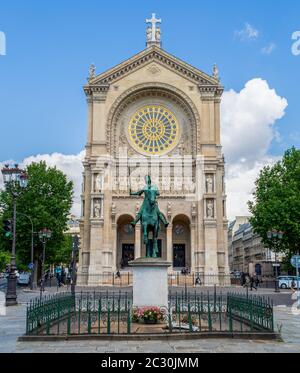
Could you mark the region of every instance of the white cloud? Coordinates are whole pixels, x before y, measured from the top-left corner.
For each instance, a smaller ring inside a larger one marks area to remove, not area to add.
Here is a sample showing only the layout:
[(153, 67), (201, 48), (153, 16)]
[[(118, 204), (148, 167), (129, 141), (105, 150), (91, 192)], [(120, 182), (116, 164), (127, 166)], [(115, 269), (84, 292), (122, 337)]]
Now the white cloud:
[[(25, 167), (34, 162), (45, 161), (48, 166), (52, 167), (56, 166), (60, 170), (66, 174), (69, 180), (74, 182), (74, 201), (72, 209), (72, 214), (80, 217), (81, 205), (81, 192), (82, 176), (83, 168), (82, 161), (83, 161), (85, 152), (83, 151), (76, 155), (66, 155), (58, 153), (38, 155), (25, 158), (20, 164), (20, 168)], [(14, 164), (14, 161), (6, 161), (1, 163), (0, 164), (1, 168), (5, 163)], [(0, 177), (0, 189), (3, 185), (2, 174)]]
[(273, 53), (277, 47), (275, 43), (274, 44), (273, 42), (269, 44), (261, 49), (261, 53), (267, 55), (269, 55)]
[(222, 140), (223, 148), (227, 164), (227, 171), (228, 217), (231, 219), (238, 215), (249, 215), (247, 201), (251, 199), (251, 195), (254, 188), (254, 183), (259, 174), (260, 169), (269, 164), (273, 164), (278, 158), (269, 156), (268, 151), (273, 140), (278, 139), (278, 134), (274, 128), (274, 124), (284, 116), (288, 103), (286, 99), (279, 96), (274, 89), (270, 88), (267, 82), (261, 79), (253, 79), (248, 82), (240, 92), (236, 92), (232, 90), (224, 93), (222, 104)]
[(261, 79), (253, 79), (248, 82), (240, 92), (236, 92), (232, 90), (224, 93), (222, 104), (222, 143), (228, 164), (241, 163), (248, 167), (253, 166), (256, 161), (261, 159), (266, 155), (272, 141), (276, 135), (274, 128), (275, 122), (283, 117), (288, 104), (286, 99), (278, 96), (275, 90), (270, 88), (267, 82)]
[(249, 23), (246, 23), (243, 29), (238, 31), (235, 31), (235, 35), (242, 41), (250, 40), (254, 40), (258, 38), (259, 36), (259, 31)]
[(228, 164), (226, 168), (226, 178), (227, 200), (227, 211), (229, 220), (233, 220), (237, 216), (246, 216), (250, 214), (248, 208), (248, 201), (252, 199), (252, 194), (254, 190), (255, 186), (255, 182), (259, 175), (261, 169), (268, 165), (272, 165), (281, 158), (279, 157), (264, 156), (266, 157), (256, 161), (251, 167), (245, 167), (242, 163)]

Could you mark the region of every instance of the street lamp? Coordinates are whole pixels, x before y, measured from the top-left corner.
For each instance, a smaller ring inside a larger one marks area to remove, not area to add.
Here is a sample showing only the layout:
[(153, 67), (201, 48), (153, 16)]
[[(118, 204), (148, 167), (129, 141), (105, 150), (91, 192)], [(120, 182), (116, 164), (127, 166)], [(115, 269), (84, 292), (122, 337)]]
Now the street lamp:
[(16, 206), (17, 202), (17, 199), (21, 192), (21, 189), (26, 188), (28, 179), (26, 172), (18, 167), (18, 164), (15, 164), (11, 169), (7, 163), (2, 170), (3, 179), (6, 189), (11, 193), (13, 201), (13, 226), (12, 249), (10, 267), (7, 283), (6, 302), (6, 306), (13, 306), (18, 304), (17, 299), (17, 295), (16, 286), (17, 282), (16, 273), (16, 224), (17, 210)]
[[(284, 232), (275, 230), (271, 230), (267, 232), (267, 236), (269, 240), (276, 240), (274, 241), (278, 244), (283, 238)], [(275, 277), (276, 275), (275, 284), (275, 292), (279, 293), (280, 292), (279, 288), (278, 277), (278, 268), (279, 264), (277, 262), (277, 251), (275, 251)]]
[(71, 291), (72, 295), (75, 295), (75, 291), (76, 275), (76, 265), (77, 255), (79, 248), (79, 239), (78, 235), (73, 235), (72, 238), (72, 253), (71, 272), (72, 270), (71, 277)]
[(42, 265), (41, 281), (40, 290), (40, 298), (42, 298), (42, 293), (44, 290), (44, 285), (45, 273), (44, 269), (45, 263), (45, 258), (46, 244), (47, 240), (51, 239), (52, 235), (52, 233), (49, 229), (45, 228), (38, 232), (39, 236), (39, 238), (43, 245)]

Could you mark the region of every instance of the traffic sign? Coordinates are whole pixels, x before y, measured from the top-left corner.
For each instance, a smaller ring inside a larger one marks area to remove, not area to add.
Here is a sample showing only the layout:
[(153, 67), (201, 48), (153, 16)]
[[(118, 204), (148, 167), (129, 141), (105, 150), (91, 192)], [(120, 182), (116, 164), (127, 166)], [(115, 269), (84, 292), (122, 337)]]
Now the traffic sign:
[(30, 270), (33, 270), (34, 266), (33, 262), (32, 264), (31, 262), (28, 266), (29, 271)]
[(291, 259), (291, 265), (295, 268), (299, 268), (300, 266), (300, 256), (293, 256)]
[(272, 266), (275, 267), (279, 267), (282, 266), (278, 263), (273, 263)]

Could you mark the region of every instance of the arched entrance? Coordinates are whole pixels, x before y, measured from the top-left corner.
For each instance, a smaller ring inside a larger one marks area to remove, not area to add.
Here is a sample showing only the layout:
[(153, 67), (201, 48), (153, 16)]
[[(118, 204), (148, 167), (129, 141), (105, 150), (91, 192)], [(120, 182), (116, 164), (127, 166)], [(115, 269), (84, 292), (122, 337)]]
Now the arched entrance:
[(190, 221), (188, 217), (184, 215), (177, 215), (173, 220), (173, 230), (172, 234), (173, 250), (172, 256), (173, 264), (173, 268), (178, 270), (186, 267), (191, 268), (191, 258), (190, 235)]
[(135, 256), (135, 232), (134, 228), (129, 223), (135, 219), (129, 215), (123, 215), (119, 217), (117, 224), (117, 268), (123, 269), (128, 267), (128, 262), (134, 260)]

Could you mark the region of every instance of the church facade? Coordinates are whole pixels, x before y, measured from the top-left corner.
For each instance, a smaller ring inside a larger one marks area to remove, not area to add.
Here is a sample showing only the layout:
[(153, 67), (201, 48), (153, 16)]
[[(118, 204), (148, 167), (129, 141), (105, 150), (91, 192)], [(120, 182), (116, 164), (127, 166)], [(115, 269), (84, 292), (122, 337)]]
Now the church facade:
[(224, 161), (220, 138), (220, 106), (223, 89), (215, 65), (211, 76), (204, 73), (170, 54), (161, 48), (161, 32), (158, 26), (159, 21), (154, 14), (148, 22), (146, 48), (128, 60), (99, 75), (95, 75), (95, 67), (91, 65), (89, 81), (84, 88), (88, 107), (88, 129), (82, 191), (82, 213), (80, 224), (81, 248), (79, 262), (79, 279), (82, 284), (93, 283), (93, 276), (127, 269), (129, 260), (145, 256), (145, 251), (140, 224), (133, 228), (130, 224), (135, 218), (141, 205), (143, 197), (130, 196), (130, 191), (135, 192), (143, 188), (145, 175), (151, 175), (152, 181), (161, 192), (158, 200), (159, 208), (169, 223), (168, 227), (161, 226), (159, 237), (159, 255), (173, 264), (169, 271), (177, 271), (187, 267), (194, 273), (205, 275), (224, 275), (229, 273), (228, 263), (226, 202)]

